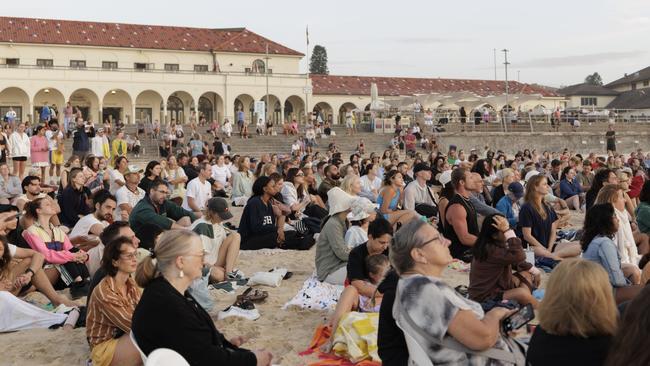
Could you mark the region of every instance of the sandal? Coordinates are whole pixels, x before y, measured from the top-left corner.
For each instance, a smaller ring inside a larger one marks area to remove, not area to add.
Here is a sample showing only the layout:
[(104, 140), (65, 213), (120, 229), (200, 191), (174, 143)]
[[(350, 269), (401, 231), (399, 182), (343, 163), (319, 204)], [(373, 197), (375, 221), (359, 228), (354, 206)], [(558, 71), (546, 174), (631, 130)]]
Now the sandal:
[(268, 292), (266, 291), (255, 289), (251, 287), (250, 287), (242, 293), (243, 294), (237, 296), (237, 301), (245, 301), (247, 300), (253, 302), (260, 302), (265, 300), (268, 296)]
[(238, 307), (245, 310), (251, 310), (255, 309), (255, 305), (250, 300), (243, 298), (239, 298), (238, 296), (238, 298), (233, 305), (233, 306)]

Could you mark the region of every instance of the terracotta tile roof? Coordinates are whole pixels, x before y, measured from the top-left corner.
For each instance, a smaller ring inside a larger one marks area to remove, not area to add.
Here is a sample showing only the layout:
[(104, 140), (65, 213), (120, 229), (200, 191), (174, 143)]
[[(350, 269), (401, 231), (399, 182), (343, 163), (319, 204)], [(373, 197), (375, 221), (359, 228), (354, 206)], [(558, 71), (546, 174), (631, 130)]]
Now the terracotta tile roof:
[[(439, 79), (392, 77), (369, 77), (351, 76), (317, 75), (311, 74), (313, 89), (313, 94), (330, 95), (370, 95), (371, 83), (376, 83), (380, 96), (392, 96), (422, 94), (459, 92), (463, 91), (475, 93), (480, 96), (497, 95), (505, 93), (505, 81), (458, 79)], [(551, 89), (537, 85), (520, 83), (515, 81), (509, 81), (509, 93), (514, 94), (540, 94), (546, 97), (555, 97), (560, 96)]]
[(109, 23), (27, 18), (0, 17), (0, 42), (74, 45), (108, 47), (116, 47), (144, 49), (182, 50), (193, 51), (208, 51), (212, 49), (218, 52), (265, 53), (267, 43), (271, 54), (303, 56), (303, 54), (274, 42), (244, 28), (224, 29), (217, 29), (148, 25)]

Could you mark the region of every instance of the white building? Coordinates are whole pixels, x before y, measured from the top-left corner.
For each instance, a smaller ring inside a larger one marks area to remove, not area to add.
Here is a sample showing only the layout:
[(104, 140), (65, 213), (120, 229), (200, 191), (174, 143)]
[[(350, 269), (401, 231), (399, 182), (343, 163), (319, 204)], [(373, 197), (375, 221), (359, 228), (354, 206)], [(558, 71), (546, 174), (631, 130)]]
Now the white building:
[[(370, 102), (370, 83), (377, 82), (380, 96), (391, 96), (465, 91), (481, 95), (502, 95), (506, 89), (503, 81), (443, 79), (391, 78), (307, 75), (299, 72), (299, 62), (305, 55), (243, 28), (215, 29), (0, 17), (0, 112), (3, 116), (10, 106), (16, 111), (20, 120), (33, 120), (46, 103), (61, 112), (67, 101), (80, 109), (85, 117), (94, 120), (119, 119), (129, 123), (141, 120), (152, 120), (188, 122), (193, 112), (210, 120), (233, 119), (237, 110), (242, 109), (248, 121), (254, 121), (254, 102), (269, 99), (268, 117), (275, 122), (294, 118), (304, 122), (308, 111), (319, 111), (323, 117), (337, 123), (346, 109), (366, 109)], [(510, 93), (539, 95), (539, 99), (529, 103), (552, 108), (562, 99), (552, 92), (532, 85), (510, 82)]]

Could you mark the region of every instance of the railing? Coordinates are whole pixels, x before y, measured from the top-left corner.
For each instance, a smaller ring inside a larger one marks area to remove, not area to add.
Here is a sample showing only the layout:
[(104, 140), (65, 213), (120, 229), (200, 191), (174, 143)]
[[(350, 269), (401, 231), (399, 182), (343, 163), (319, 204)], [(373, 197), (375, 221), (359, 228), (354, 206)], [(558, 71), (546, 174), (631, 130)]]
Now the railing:
[[(506, 115), (490, 113), (485, 120), (483, 114), (479, 117), (471, 113), (465, 118), (465, 123), (461, 123), (461, 118), (457, 111), (437, 111), (433, 113), (433, 127), (426, 126), (424, 112), (401, 113), (403, 126), (419, 123), (421, 128), (427, 132), (431, 130), (454, 132), (529, 132), (576, 132), (583, 131), (588, 132), (605, 131), (608, 123), (613, 123), (620, 129), (650, 129), (650, 115), (646, 115), (644, 110), (626, 110), (591, 111), (588, 113), (562, 114), (558, 124), (553, 114), (522, 112)], [(380, 113), (375, 118), (394, 118), (395, 114), (386, 114)], [(573, 124), (575, 120), (579, 121), (579, 126)], [(409, 120), (406, 125), (403, 120)]]
[[(194, 69), (190, 70), (173, 70), (175, 71), (161, 69), (145, 68), (140, 69), (136, 68), (108, 68), (92, 66), (88, 66), (83, 68), (67, 66), (51, 66), (29, 65), (19, 64), (21, 65), (15, 65), (1, 64), (0, 68), (23, 69), (34, 69), (63, 70), (86, 71), (126, 72), (166, 73), (173, 74), (200, 74), (204, 75), (208, 74), (221, 75), (246, 76), (265, 76), (266, 74), (262, 72), (232, 71), (223, 72), (221, 71), (195, 71)], [(309, 78), (308, 74), (280, 73), (275, 72), (271, 69), (269, 69), (269, 77)]]

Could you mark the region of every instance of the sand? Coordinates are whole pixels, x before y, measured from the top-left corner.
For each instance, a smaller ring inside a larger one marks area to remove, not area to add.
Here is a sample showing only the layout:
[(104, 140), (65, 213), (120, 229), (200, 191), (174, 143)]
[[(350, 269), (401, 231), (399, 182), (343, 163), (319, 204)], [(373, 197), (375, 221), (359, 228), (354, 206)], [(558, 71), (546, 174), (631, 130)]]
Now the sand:
[[(250, 349), (266, 348), (274, 354), (274, 364), (285, 365), (304, 365), (315, 360), (314, 356), (304, 357), (297, 355), (308, 347), (316, 327), (327, 319), (328, 315), (326, 311), (303, 310), (295, 309), (282, 310), (281, 307), (296, 294), (304, 282), (314, 271), (315, 247), (308, 251), (280, 251), (269, 254), (251, 251), (241, 251), (239, 268), (249, 275), (259, 271), (266, 271), (275, 267), (285, 267), (294, 273), (293, 277), (282, 282), (281, 286), (277, 288), (262, 287), (270, 293), (268, 299), (257, 306), (262, 317), (255, 321), (231, 318), (220, 321), (216, 320), (217, 313), (235, 301), (236, 294), (215, 294), (217, 305), (211, 314), (217, 327), (227, 338), (239, 335), (250, 337), (249, 342), (243, 346)], [(40, 329), (10, 333), (0, 335), (0, 365), (14, 365), (18, 366), (37, 365), (85, 365), (89, 355), (89, 349), (85, 337), (85, 328), (68, 331)], [(454, 287), (461, 284), (468, 285), (469, 273), (448, 269), (444, 272), (444, 279)], [(580, 226), (581, 215), (572, 215), (572, 226)], [(241, 208), (233, 208), (236, 224), (241, 213)], [(240, 293), (245, 289), (240, 288), (235, 292)]]

